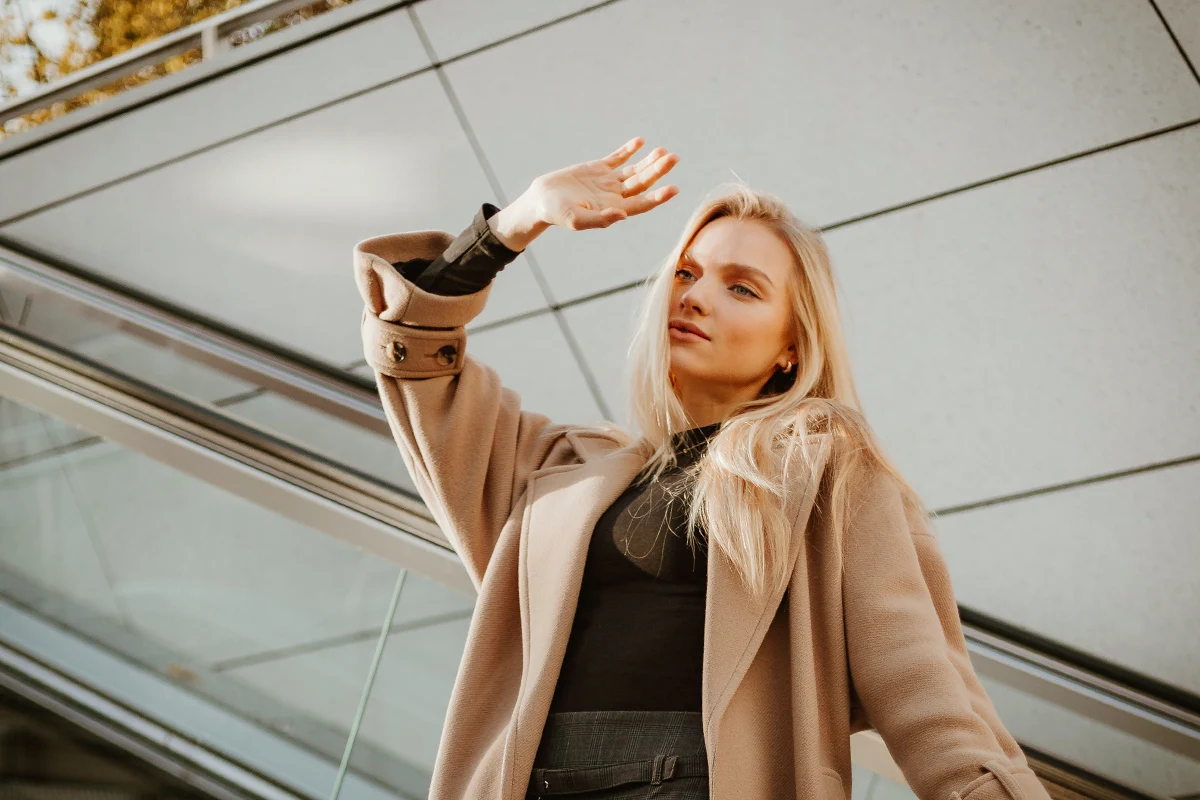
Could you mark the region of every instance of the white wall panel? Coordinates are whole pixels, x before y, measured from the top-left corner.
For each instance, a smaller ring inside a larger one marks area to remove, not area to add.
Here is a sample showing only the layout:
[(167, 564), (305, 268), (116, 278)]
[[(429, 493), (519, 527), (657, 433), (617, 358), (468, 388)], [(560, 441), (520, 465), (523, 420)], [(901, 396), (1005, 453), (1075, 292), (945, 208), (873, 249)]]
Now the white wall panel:
[(607, 295), (568, 307), (562, 311), (567, 323), (584, 352), (584, 357), (596, 377), (598, 385), (615, 420), (626, 426), (631, 426), (631, 418), (627, 412), (628, 392), (630, 373), (627, 353), (636, 325), (636, 318), (645, 290), (639, 287)]
[(502, 2), (482, 2), (478, 0), (426, 0), (413, 7), (433, 46), (438, 59), (445, 60), (550, 22), (586, 8), (598, 5), (597, 0), (506, 0)]
[[(250, 136), (33, 216), (5, 228), (4, 233), (35, 248), (256, 335), (337, 365), (362, 359), (359, 326), (362, 305), (352, 272), (352, 247), (363, 238), (389, 233), (435, 227), (456, 234), (468, 226), (480, 203), (495, 199), (436, 77), (426, 73)], [(476, 325), (537, 308), (545, 302), (523, 257), (508, 265)]]
[(497, 371), (504, 385), (516, 391), (521, 397), (521, 407), (547, 415), (552, 421), (590, 423), (600, 421), (601, 415), (577, 363), (560, 329), (551, 315), (543, 314), (469, 335), (468, 352)]
[(361, 24), (187, 90), (83, 130), (52, 143), (0, 161), (0, 186), (20, 187), (20, 191), (0, 191), (0, 221), (264, 125), (427, 66), (429, 61), (405, 9), (399, 9), (365, 24)]
[(844, 293), (843, 311), (862, 402), (880, 435), (934, 506), (944, 507), (1147, 464), (1200, 452), (1200, 249), (1200, 125), (833, 231), (827, 237)]
[(533, 245), (559, 301), (641, 278), (670, 246), (695, 202), (715, 183), (738, 175), (756, 186), (783, 194), (804, 218), (823, 225), (1200, 116), (1200, 90), (1145, 0), (1111, 2), (1011, 0), (987, 4), (824, 2), (625, 0), (451, 64), (446, 72), (506, 193), (514, 197), (542, 172), (606, 154), (635, 134), (682, 154), (672, 178), (682, 194), (654, 213), (599, 232), (546, 237)]
[(1193, 0), (1155, 0), (1179, 42), (1195, 67), (1200, 69), (1200, 4)]
[(1195, 578), (1195, 565), (1200, 562), (1200, 538), (1196, 534), (1200, 508), (1200, 464), (1192, 463), (950, 515), (935, 521), (959, 602), (1191, 691), (1200, 691), (1200, 585)]

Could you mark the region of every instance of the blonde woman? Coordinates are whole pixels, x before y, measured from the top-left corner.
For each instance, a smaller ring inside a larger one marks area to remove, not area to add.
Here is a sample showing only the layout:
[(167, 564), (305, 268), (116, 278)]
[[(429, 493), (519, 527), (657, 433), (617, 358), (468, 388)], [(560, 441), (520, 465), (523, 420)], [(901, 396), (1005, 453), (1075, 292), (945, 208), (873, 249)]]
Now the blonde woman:
[(631, 416), (639, 431), (559, 422), (520, 407), (520, 397), (467, 351), (464, 326), (481, 312), (496, 274), (546, 228), (602, 229), (669, 201), (678, 188), (653, 186), (679, 159), (662, 147), (627, 165), (644, 141), (638, 136), (608, 156), (541, 175), (505, 209), (485, 203), (462, 235), (419, 230), (367, 239), (354, 248), (356, 279), (365, 304), (362, 337), (396, 441), (419, 491), (472, 578), (479, 594), (432, 775), (430, 800), (705, 798), (716, 800), (843, 800), (851, 795), (850, 734), (876, 728), (921, 800), (1045, 800), (1049, 798), (971, 668), (945, 563), (921, 501), (884, 453), (859, 409), (839, 316), (830, 260), (819, 232), (798, 221), (778, 198), (736, 184), (700, 204), (648, 286), (631, 351)]

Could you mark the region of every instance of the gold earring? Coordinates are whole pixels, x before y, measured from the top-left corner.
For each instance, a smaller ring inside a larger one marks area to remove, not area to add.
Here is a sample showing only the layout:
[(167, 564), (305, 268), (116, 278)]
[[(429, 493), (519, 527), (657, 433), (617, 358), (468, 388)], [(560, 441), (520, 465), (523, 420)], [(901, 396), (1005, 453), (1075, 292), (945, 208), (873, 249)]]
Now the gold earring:
[(790, 372), (793, 366), (793, 362), (789, 360), (786, 366), (781, 372), (786, 373)]

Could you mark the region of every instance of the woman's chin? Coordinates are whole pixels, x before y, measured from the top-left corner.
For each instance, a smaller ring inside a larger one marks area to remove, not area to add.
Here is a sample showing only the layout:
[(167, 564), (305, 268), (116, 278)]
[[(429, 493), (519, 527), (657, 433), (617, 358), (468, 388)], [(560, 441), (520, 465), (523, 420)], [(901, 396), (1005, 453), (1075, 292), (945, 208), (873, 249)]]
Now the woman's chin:
[(703, 382), (709, 380), (706, 373), (688, 367), (694, 366), (679, 363), (682, 359), (672, 359), (671, 368), (671, 373), (675, 376), (676, 380), (680, 380), (691, 383)]

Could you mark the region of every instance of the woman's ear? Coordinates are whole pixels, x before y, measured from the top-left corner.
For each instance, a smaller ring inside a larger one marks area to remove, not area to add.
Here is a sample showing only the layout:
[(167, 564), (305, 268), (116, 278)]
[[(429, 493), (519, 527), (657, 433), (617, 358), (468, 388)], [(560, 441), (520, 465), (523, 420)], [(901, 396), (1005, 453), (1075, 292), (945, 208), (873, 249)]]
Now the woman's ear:
[(781, 355), (777, 363), (781, 371), (788, 369), (788, 364), (796, 365), (798, 362), (798, 358), (795, 345), (789, 345), (785, 351)]

